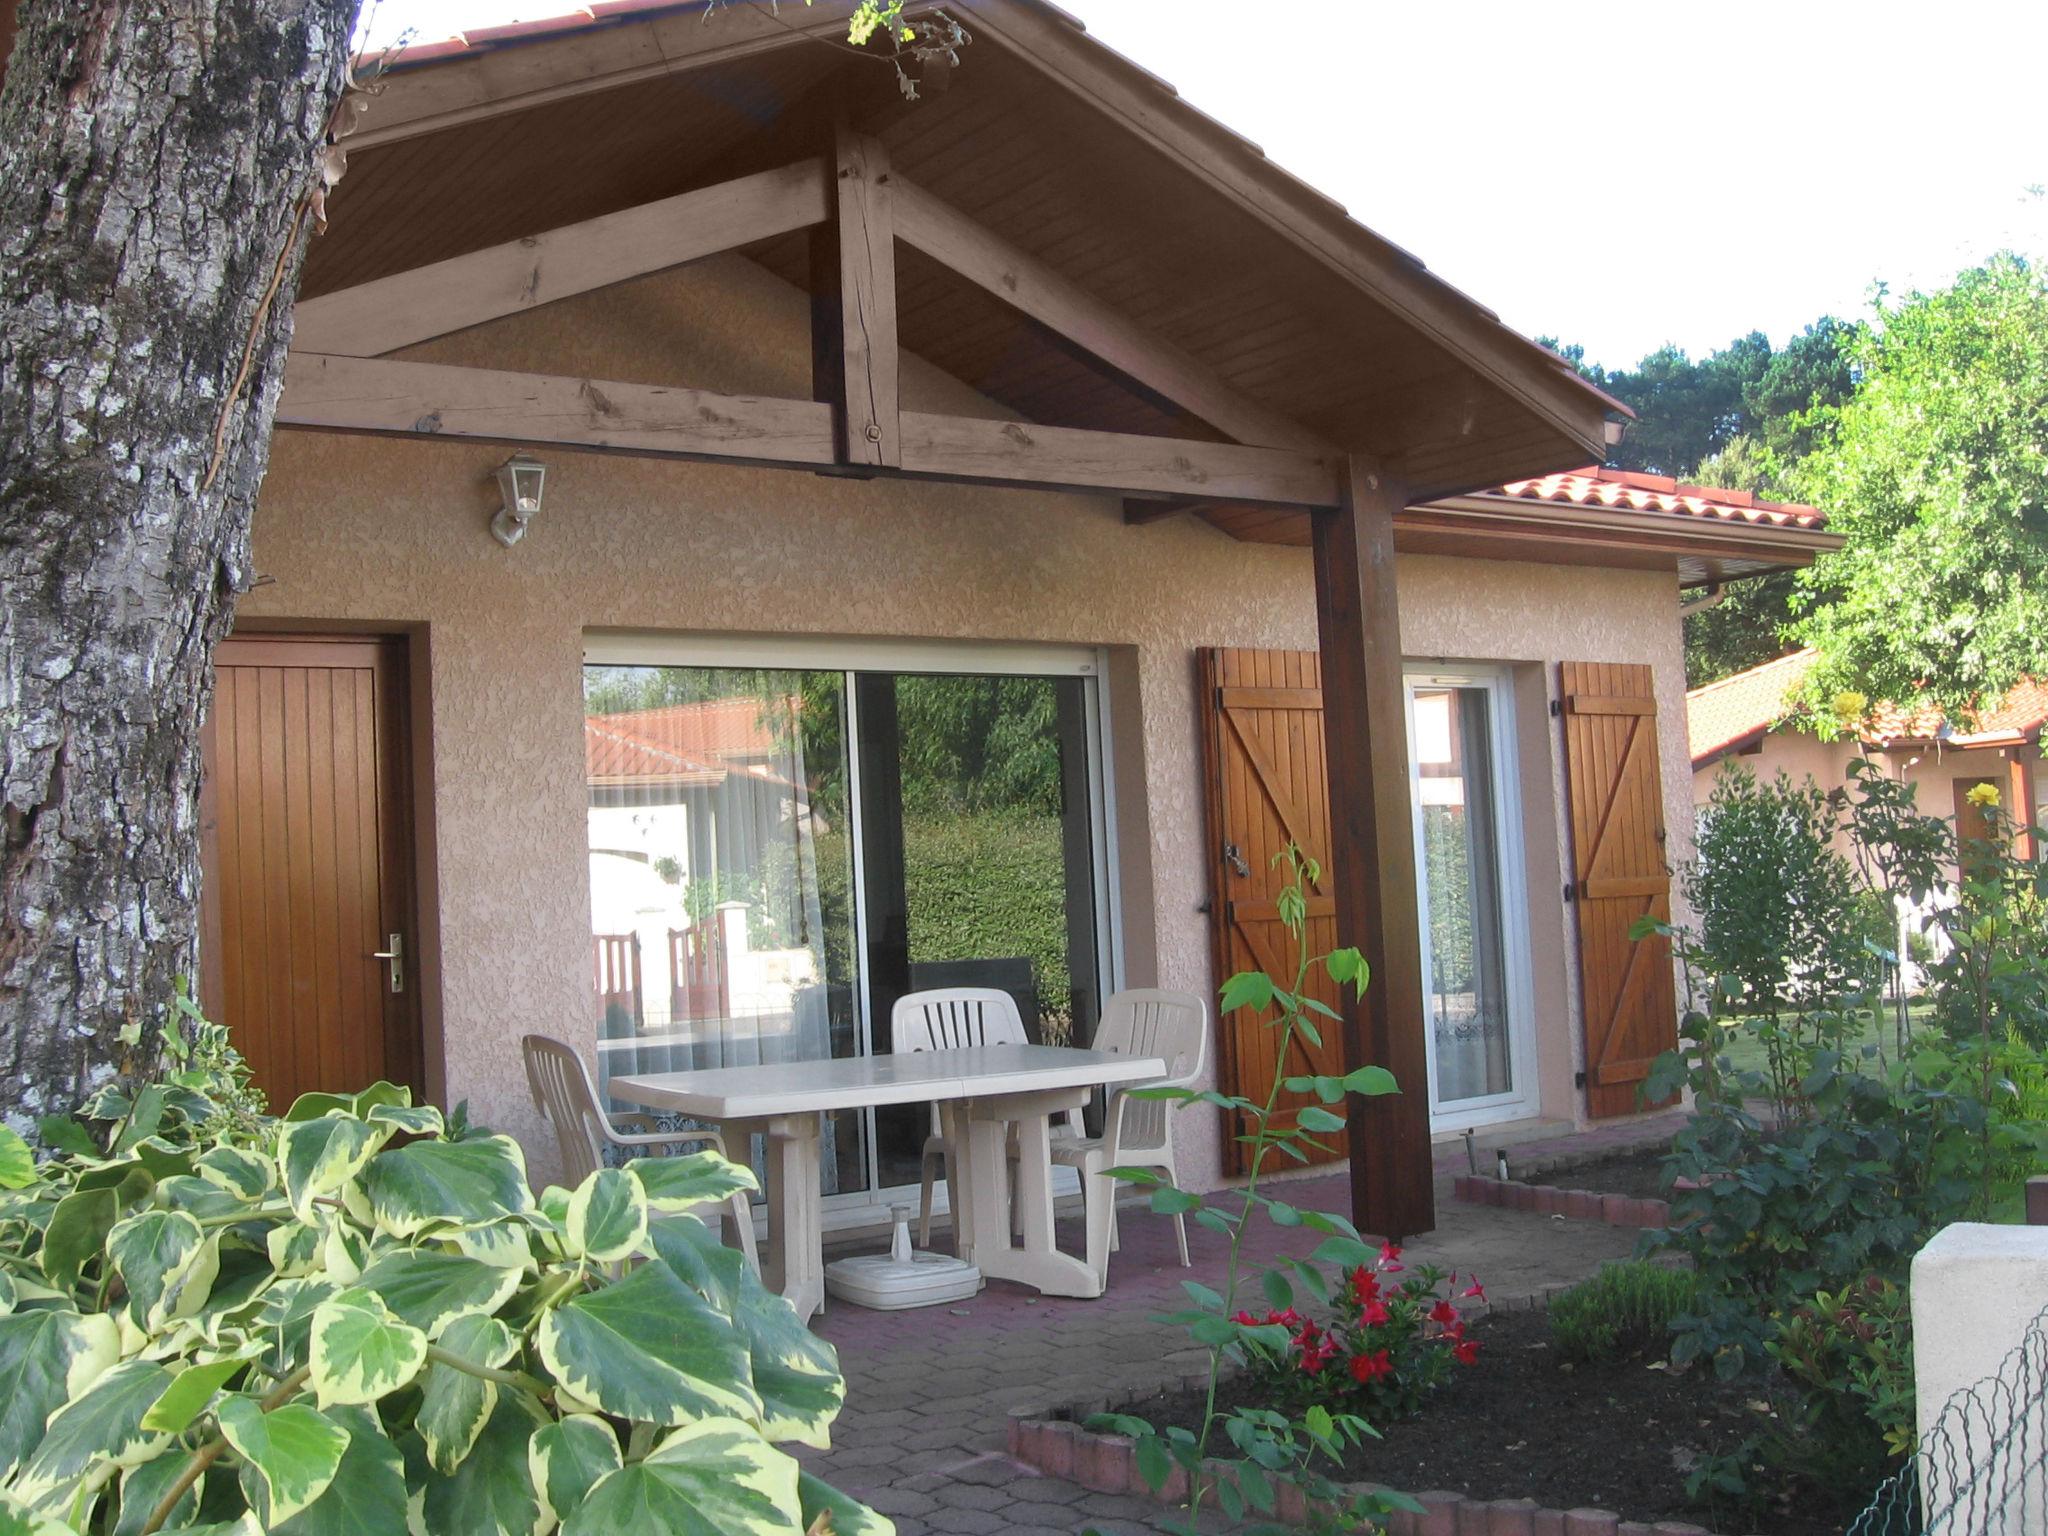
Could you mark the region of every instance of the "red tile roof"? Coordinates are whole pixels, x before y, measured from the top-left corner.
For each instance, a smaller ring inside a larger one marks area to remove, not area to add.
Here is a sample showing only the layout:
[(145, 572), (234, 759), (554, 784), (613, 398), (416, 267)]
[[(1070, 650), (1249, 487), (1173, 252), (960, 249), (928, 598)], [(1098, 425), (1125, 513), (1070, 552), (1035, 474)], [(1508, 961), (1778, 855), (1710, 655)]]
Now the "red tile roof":
[(2023, 679), (2006, 692), (1996, 705), (1988, 710), (1972, 711), (1967, 731), (1950, 728), (1941, 709), (1927, 704), (1909, 710), (1881, 703), (1873, 711), (1861, 734), (1866, 740), (1876, 742), (1941, 740), (1954, 747), (1988, 746), (2020, 742), (2037, 735), (2048, 720), (2048, 683), (2033, 679)]
[(1748, 492), (1683, 485), (1672, 478), (1592, 466), (1509, 483), (1499, 493), (1514, 498), (1666, 513), (1758, 525), (1818, 531), (1826, 528), (1825, 514), (1811, 505), (1767, 501)]
[(1790, 715), (1815, 653), (1809, 648), (1689, 691), (1686, 696), (1689, 745), (1693, 766), (1698, 769), (1770, 730)]
[(662, 707), (648, 710), (587, 716), (585, 721), (587, 772), (591, 782), (717, 785), (733, 770), (746, 771), (773, 757), (777, 746), (761, 699), (748, 696)]

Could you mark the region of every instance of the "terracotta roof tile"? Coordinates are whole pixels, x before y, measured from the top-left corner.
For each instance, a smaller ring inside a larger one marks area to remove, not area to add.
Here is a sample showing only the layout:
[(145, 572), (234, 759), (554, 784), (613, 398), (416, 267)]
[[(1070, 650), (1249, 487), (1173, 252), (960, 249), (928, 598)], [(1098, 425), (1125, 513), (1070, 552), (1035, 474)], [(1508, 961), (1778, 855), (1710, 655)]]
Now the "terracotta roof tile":
[(587, 770), (590, 780), (615, 783), (624, 781), (716, 785), (734, 770), (748, 771), (776, 753), (773, 731), (764, 720), (763, 701), (753, 697), (736, 697), (637, 711), (587, 716), (585, 723)]
[(1825, 514), (1811, 505), (1766, 501), (1746, 492), (1683, 485), (1668, 477), (1591, 466), (1580, 469), (1506, 484), (1499, 493), (1523, 499), (1658, 512), (1759, 525), (1821, 530), (1826, 526)]
[(1866, 741), (1943, 740), (1953, 746), (1989, 745), (2021, 740), (2038, 732), (2048, 720), (2048, 682), (2024, 678), (2005, 693), (1992, 709), (1972, 712), (1966, 729), (1949, 728), (1946, 737), (1942, 733), (1948, 722), (1939, 707), (1929, 704), (1909, 709), (1882, 703), (1873, 710), (1862, 732)]
[(1689, 691), (1686, 695), (1689, 747), (1695, 770), (1779, 724), (1791, 713), (1800, 687), (1816, 653), (1807, 648), (1762, 665)]

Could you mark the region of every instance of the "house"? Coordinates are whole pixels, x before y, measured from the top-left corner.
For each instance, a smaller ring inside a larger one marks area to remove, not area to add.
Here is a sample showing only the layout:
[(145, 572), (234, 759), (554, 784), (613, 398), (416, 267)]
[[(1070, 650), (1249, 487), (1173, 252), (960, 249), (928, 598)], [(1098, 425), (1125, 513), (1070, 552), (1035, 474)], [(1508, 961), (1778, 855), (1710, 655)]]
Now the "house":
[[(1881, 702), (1854, 728), (1825, 738), (1800, 726), (1801, 693), (1815, 654), (1808, 648), (1690, 691), (1686, 694), (1695, 809), (1707, 806), (1719, 777), (1738, 764), (1765, 780), (1783, 772), (1796, 784), (1810, 778), (1825, 789), (1848, 783), (1848, 763), (1861, 757), (1915, 787), (1917, 805), (1928, 814), (1954, 818), (1961, 837), (1985, 836), (1984, 810), (1969, 798), (1971, 790), (1988, 783), (1998, 789), (2002, 806), (2025, 826), (2039, 826), (2048, 816), (2048, 778), (2036, 771), (2042, 755), (2042, 728), (2048, 721), (2048, 686), (2028, 678), (2015, 685), (1995, 705), (1955, 722), (1931, 704), (1909, 709)], [(2022, 833), (2016, 848), (2031, 857), (2033, 838)]]
[[(1829, 540), (1817, 520), (1580, 466), (1600, 457), (1621, 413), (1564, 365), (1039, 0), (963, 0), (963, 62), (907, 101), (888, 67), (830, 44), (848, 6), (684, 8), (625, 2), (410, 50), (362, 106), (305, 278), (253, 540), (261, 583), (243, 599), (209, 722), (204, 993), (275, 1093), (389, 1075), (521, 1137), (542, 1177), (553, 1155), (524, 1088), (521, 1033), (693, 1062), (887, 1050), (891, 1001), (922, 980), (977, 978), (1022, 997), (1042, 1038), (1082, 1038), (1108, 991), (1152, 983), (1209, 995), (1231, 969), (1286, 966), (1274, 856), (1292, 841), (1323, 866), (1308, 903), (1311, 942), (1362, 945), (1374, 985), (1304, 1063), (1382, 1062), (1403, 1082), (1344, 1142), (1361, 1223), (1394, 1234), (1430, 1227), (1429, 1138), (1479, 1125), (1624, 1114), (1675, 1013), (1667, 957), (1626, 930), (1668, 900), (1668, 852), (1690, 840), (1678, 610), (1682, 589), (1808, 559)], [(910, 1110), (833, 1116), (834, 1220), (861, 1221), (914, 1168), (922, 1121)], [(1270, 1032), (1241, 1016), (1219, 1021), (1210, 1068), (1223, 1090), (1261, 1091), (1270, 1074)], [(1186, 1180), (1211, 1187), (1235, 1172), (1234, 1126), (1203, 1105), (1179, 1122)], [(707, 912), (687, 882), (719, 874)]]

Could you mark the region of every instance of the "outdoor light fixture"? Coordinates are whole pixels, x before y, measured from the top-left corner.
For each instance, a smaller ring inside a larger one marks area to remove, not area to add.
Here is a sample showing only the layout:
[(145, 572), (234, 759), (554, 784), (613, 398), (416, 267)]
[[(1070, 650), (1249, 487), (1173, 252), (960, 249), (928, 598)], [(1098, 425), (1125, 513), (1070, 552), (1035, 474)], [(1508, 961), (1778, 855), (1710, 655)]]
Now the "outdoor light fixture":
[(1603, 438), (1605, 446), (1611, 449), (1620, 445), (1632, 418), (1619, 411), (1609, 411), (1603, 417)]
[(522, 538), (528, 523), (541, 510), (546, 466), (541, 462), (524, 454), (515, 454), (495, 471), (502, 498), (502, 506), (493, 516), (490, 527), (493, 536), (509, 549)]

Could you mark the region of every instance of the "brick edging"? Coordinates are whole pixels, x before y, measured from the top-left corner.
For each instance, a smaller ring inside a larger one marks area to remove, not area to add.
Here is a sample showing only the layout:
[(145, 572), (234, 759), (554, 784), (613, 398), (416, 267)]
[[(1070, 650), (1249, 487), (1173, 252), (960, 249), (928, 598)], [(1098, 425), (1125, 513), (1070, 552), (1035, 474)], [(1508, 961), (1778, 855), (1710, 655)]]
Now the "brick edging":
[[(1189, 1489), (1187, 1471), (1176, 1466), (1164, 1487), (1154, 1493), (1137, 1469), (1134, 1440), (1128, 1436), (1088, 1430), (1080, 1421), (1107, 1408), (1107, 1399), (1067, 1405), (1068, 1417), (1053, 1417), (1051, 1408), (1013, 1408), (1006, 1417), (1007, 1454), (1047, 1476), (1074, 1482), (1095, 1493), (1136, 1496), (1170, 1506), (1185, 1504)], [(1713, 1536), (1707, 1528), (1693, 1523), (1624, 1521), (1612, 1512), (1591, 1508), (1564, 1510), (1542, 1507), (1529, 1499), (1478, 1500), (1449, 1490), (1414, 1494), (1423, 1512), (1396, 1511), (1389, 1516), (1388, 1536)], [(1308, 1514), (1300, 1491), (1289, 1483), (1278, 1486), (1278, 1518), (1291, 1523), (1305, 1523)], [(1474, 1313), (1544, 1308), (1551, 1292), (1498, 1300)], [(1200, 1371), (1158, 1384), (1153, 1390), (1197, 1389), (1207, 1384), (1208, 1372)], [(1132, 1388), (1123, 1397), (1143, 1396), (1143, 1389)], [(1360, 1491), (1375, 1491), (1377, 1485), (1359, 1484)]]
[(1547, 1184), (1535, 1184), (1480, 1175), (1460, 1175), (1454, 1180), (1453, 1196), (1461, 1202), (1599, 1221), (1611, 1226), (1635, 1228), (1666, 1228), (1670, 1222), (1669, 1202), (1662, 1199), (1643, 1199)]

